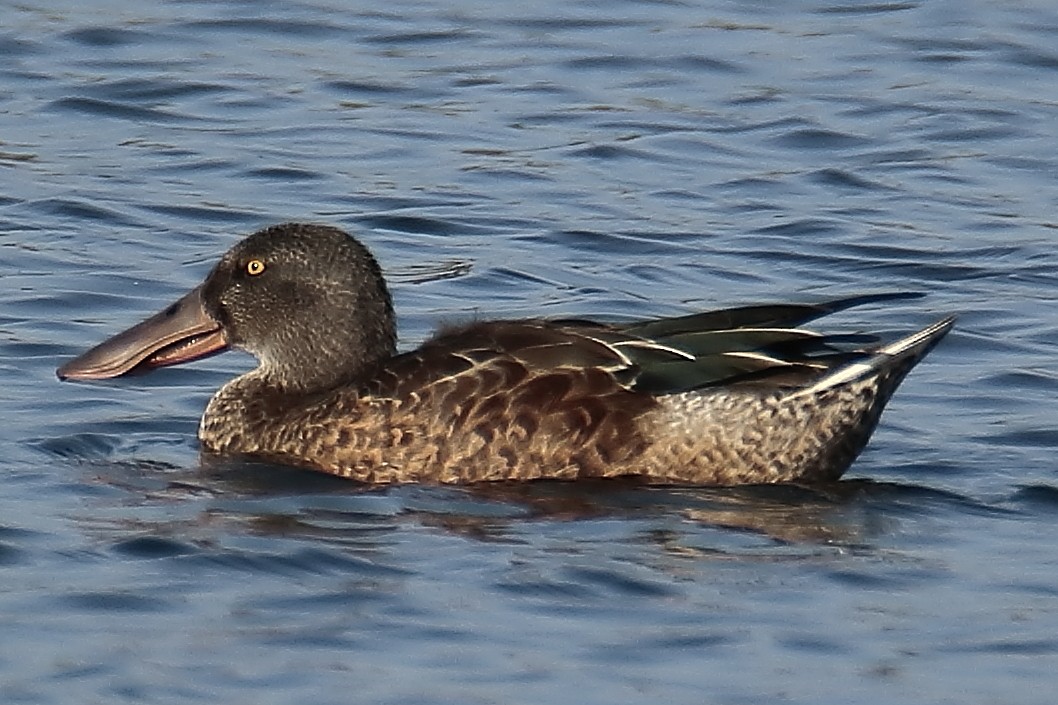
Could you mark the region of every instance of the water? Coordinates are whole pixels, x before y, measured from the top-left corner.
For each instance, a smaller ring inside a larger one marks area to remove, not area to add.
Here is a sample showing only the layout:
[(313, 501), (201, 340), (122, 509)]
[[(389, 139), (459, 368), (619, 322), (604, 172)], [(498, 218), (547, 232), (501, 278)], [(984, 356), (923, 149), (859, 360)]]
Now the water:
[[(1058, 11), (1049, 3), (610, 2), (513, 4), (464, 1), (385, 3), (113, 3), (7, 5), (0, 28), (0, 416), (5, 481), (0, 486), (0, 698), (6, 703), (1009, 703), (1050, 703), (1058, 664), (1058, 480), (1055, 476), (1058, 322), (1055, 230), (1058, 121)], [(881, 290), (924, 290), (929, 298), (845, 315), (845, 328), (902, 332), (957, 311), (959, 327), (905, 382), (867, 452), (838, 487), (717, 490), (555, 485), (478, 489), (403, 487), (364, 492), (331, 478), (275, 467), (200, 463), (193, 433), (210, 392), (251, 362), (235, 354), (112, 384), (58, 384), (55, 366), (194, 286), (222, 250), (256, 227), (288, 219), (320, 220), (357, 230), (378, 254), (393, 283), (404, 344), (421, 342), (437, 324), (476, 317), (669, 315), (731, 303), (815, 299)]]

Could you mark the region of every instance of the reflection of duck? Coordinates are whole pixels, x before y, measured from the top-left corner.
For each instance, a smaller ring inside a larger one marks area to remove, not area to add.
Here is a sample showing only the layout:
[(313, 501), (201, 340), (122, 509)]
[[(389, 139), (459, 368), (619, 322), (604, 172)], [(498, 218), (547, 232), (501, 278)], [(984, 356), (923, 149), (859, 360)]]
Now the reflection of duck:
[(392, 303), (377, 262), (361, 243), (337, 229), (321, 225), (285, 224), (258, 231), (228, 251), (203, 283), (165, 310), (58, 368), (60, 379), (98, 379), (192, 360), (234, 345), (257, 356), (260, 367), (222, 386), (207, 406), (198, 433), (206, 450), (250, 455), (316, 469), (367, 482), (465, 482), (520, 479), (637, 476), (658, 483), (729, 484), (836, 480), (864, 447), (888, 399), (910, 369), (952, 328), (951, 316), (893, 343), (843, 353), (836, 346), (851, 338), (821, 335), (796, 328), (804, 322), (856, 304), (887, 300), (898, 295), (853, 298), (819, 305), (754, 306), (618, 325), (572, 320), (489, 321), (444, 330), (417, 350), (396, 355)]

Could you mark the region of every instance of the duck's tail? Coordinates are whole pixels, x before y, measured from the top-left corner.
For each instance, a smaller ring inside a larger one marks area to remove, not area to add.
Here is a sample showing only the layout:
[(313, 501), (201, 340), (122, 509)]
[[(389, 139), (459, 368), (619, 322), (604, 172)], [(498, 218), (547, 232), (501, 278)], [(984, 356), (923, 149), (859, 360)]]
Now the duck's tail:
[(866, 357), (852, 361), (835, 369), (807, 387), (794, 391), (785, 398), (792, 400), (806, 396), (817, 395), (831, 389), (873, 376), (882, 376), (886, 378), (891, 392), (914, 366), (939, 343), (952, 328), (956, 319), (955, 315), (950, 315), (939, 321), (907, 336), (877, 348)]

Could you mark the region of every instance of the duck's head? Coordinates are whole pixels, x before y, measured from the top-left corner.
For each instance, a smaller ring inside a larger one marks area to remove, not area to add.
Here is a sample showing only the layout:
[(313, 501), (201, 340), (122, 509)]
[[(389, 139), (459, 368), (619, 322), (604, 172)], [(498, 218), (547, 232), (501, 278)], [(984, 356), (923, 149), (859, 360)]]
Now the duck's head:
[(182, 363), (234, 347), (246, 350), (259, 359), (261, 375), (275, 385), (293, 390), (314, 391), (362, 376), (395, 352), (395, 326), (391, 300), (377, 261), (360, 242), (337, 228), (321, 225), (289, 223), (260, 230), (229, 249), (203, 283), (159, 313), (68, 362), (56, 371), (60, 379), (105, 379), (131, 372)]

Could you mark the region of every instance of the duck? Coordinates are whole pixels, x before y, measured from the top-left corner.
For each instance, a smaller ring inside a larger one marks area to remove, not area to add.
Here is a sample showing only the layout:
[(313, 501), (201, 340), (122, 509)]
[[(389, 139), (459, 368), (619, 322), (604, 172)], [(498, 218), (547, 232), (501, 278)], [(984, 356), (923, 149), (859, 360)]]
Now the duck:
[(337, 226), (288, 222), (256, 231), (229, 249), (199, 286), (156, 314), (57, 368), (60, 380), (99, 380), (190, 362), (234, 347), (253, 354), (259, 366), (223, 385), (208, 402), (197, 430), (202, 453), (304, 467), (369, 484), (417, 483), (440, 484), (628, 477), (652, 485), (719, 485), (832, 482), (840, 478), (865, 447), (888, 401), (911, 369), (951, 330), (956, 317), (949, 316), (896, 340), (882, 344), (876, 336), (823, 334), (803, 327), (807, 322), (856, 306), (921, 295), (902, 292), (862, 295), (824, 302), (743, 306), (672, 317), (616, 323), (571, 319), (478, 320), (442, 328), (417, 349), (399, 353), (393, 303), (379, 263), (363, 243)]

